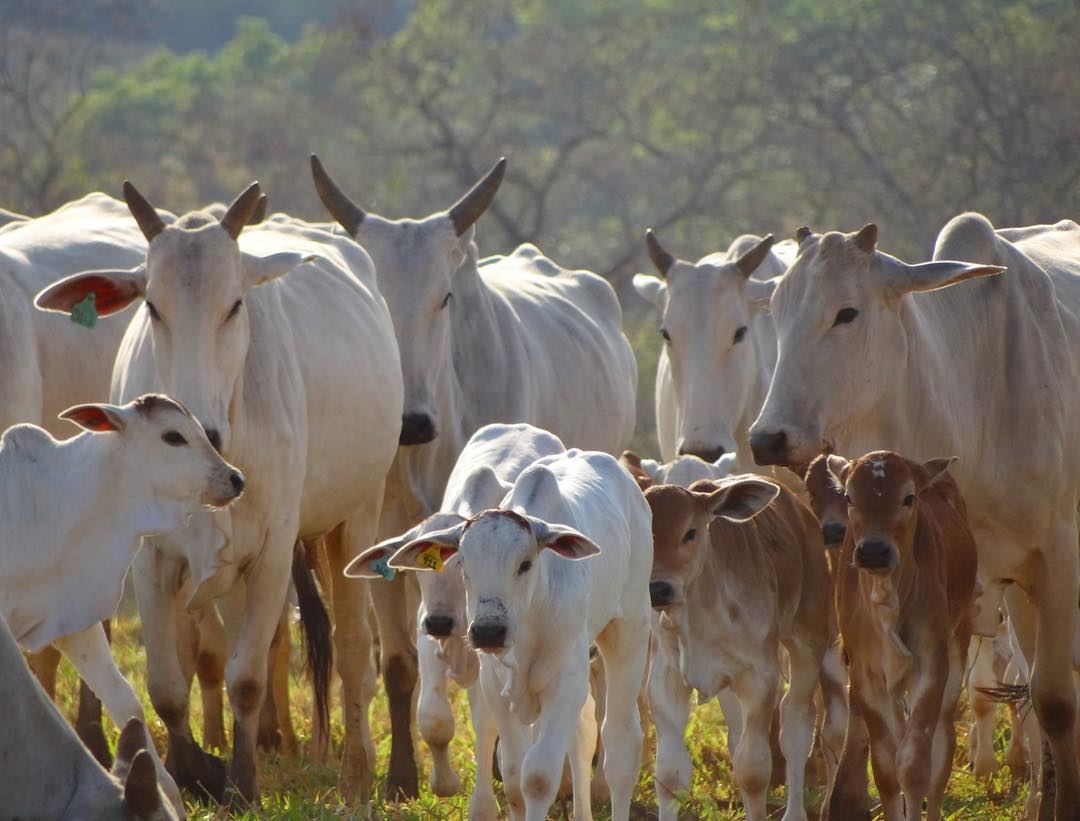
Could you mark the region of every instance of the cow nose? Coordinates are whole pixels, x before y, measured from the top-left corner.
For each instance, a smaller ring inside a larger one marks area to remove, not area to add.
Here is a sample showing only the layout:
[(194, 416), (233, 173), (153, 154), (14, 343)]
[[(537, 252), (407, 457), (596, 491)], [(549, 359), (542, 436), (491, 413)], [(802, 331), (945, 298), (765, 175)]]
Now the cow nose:
[(868, 540), (859, 543), (856, 547), (853, 558), (856, 566), (869, 570), (887, 570), (891, 566), (892, 558), (892, 549), (889, 543), (879, 540)]
[(438, 638), (445, 638), (451, 635), (454, 622), (453, 618), (449, 616), (429, 615), (424, 620), (424, 626), (426, 633), (430, 636)]
[(842, 522), (830, 522), (822, 526), (822, 532), (825, 544), (828, 546), (836, 546), (843, 543), (846, 532), (846, 525)]
[(506, 625), (498, 622), (486, 622), (482, 623), (474, 623), (470, 628), (469, 632), (471, 643), (478, 649), (484, 650), (499, 649), (504, 646), (507, 632)]
[(402, 416), (402, 426), (399, 441), (399, 445), (416, 445), (428, 443), (436, 438), (436, 431), (433, 419), (427, 413), (407, 413)]
[(691, 448), (679, 448), (678, 455), (691, 455), (696, 456), (709, 463), (714, 463), (724, 455), (726, 451), (723, 447), (712, 448), (695, 447)]
[(649, 585), (651, 604), (653, 608), (670, 606), (673, 602), (675, 597), (675, 592), (673, 587), (668, 581), (651, 581)]
[(787, 460), (787, 452), (788, 448), (786, 432), (780, 431), (771, 433), (755, 433), (750, 436), (750, 445), (756, 464), (763, 465), (784, 464)]
[(230, 475), (230, 483), (235, 493), (235, 496), (239, 496), (243, 491), (245, 487), (245, 480), (242, 474), (238, 471), (234, 470)]
[(219, 431), (214, 428), (208, 428), (206, 432), (207, 437), (213, 448), (220, 454), (222, 449), (221, 442), (221, 437)]

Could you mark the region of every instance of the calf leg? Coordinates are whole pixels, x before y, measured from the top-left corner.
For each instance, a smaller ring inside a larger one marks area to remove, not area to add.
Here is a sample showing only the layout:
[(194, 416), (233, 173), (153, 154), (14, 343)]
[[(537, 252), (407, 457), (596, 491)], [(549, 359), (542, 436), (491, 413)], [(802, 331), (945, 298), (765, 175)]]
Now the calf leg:
[(692, 763), (685, 743), (685, 734), (691, 708), (692, 690), (685, 681), (678, 667), (677, 658), (672, 656), (672, 651), (677, 652), (677, 648), (663, 642), (663, 638), (654, 633), (652, 659), (648, 675), (648, 690), (653, 721), (656, 728), (656, 756), (655, 785), (660, 821), (675, 821), (678, 816), (679, 803), (678, 796), (688, 791), (692, 775)]
[(938, 670), (928, 663), (923, 668), (909, 694), (910, 712), (897, 753), (898, 773), (906, 804), (907, 821), (921, 819), (924, 800), (929, 793), (934, 750), (934, 741), (943, 708), (943, 697), (949, 669)]
[(927, 821), (938, 821), (941, 816), (941, 809), (949, 777), (956, 746), (955, 717), (957, 703), (962, 689), (969, 641), (967, 636), (962, 636), (960, 640), (950, 645), (949, 671), (942, 698), (941, 707), (933, 742), (930, 781), (927, 799)]
[[(769, 739), (770, 725), (779, 697), (779, 671), (774, 668), (748, 670), (739, 675), (735, 682), (735, 690), (739, 698), (743, 717), (743, 725), (740, 740), (734, 756), (734, 773), (748, 821), (764, 821), (766, 817), (766, 795), (770, 780), (772, 761)], [(768, 656), (773, 660), (777, 659), (774, 653)]]
[(866, 821), (870, 818), (867, 776), (867, 766), (869, 754), (869, 740), (866, 727), (856, 702), (852, 700), (848, 706), (846, 736), (835, 774), (829, 785), (821, 816), (828, 821)]
[[(847, 685), (847, 674), (843, 661), (839, 644), (834, 642), (825, 652), (819, 676), (819, 681), (823, 704), (823, 717), (820, 733), (820, 747), (826, 770), (825, 788), (827, 793), (835, 779), (841, 754), (844, 748), (848, 722)], [(865, 791), (865, 759), (863, 769), (864, 776), (863, 781)]]
[(503, 684), (495, 668), (497, 661), (482, 658), (480, 668), (480, 684), (485, 702), (490, 711), (499, 741), (498, 745), (499, 767), (510, 814), (513, 821), (520, 821), (525, 818), (526, 804), (522, 786), (522, 767), (529, 740), (526, 730), (509, 710), (502, 696)]
[(896, 711), (884, 689), (884, 679), (874, 679), (869, 675), (856, 672), (853, 665), (849, 697), (849, 710), (857, 708), (864, 721), (869, 742), (872, 770), (887, 821), (900, 821), (904, 816), (897, 766)]
[(468, 694), (471, 718), (476, 738), (476, 778), (474, 790), (470, 800), (469, 811), (469, 821), (495, 821), (498, 817), (498, 807), (493, 787), (493, 760), (497, 731), (493, 715), (483, 695), (479, 681), (468, 687)]
[(590, 784), (592, 769), (592, 760), (597, 744), (597, 722), (595, 701), (587, 686), (585, 702), (581, 710), (576, 729), (573, 747), (571, 751), (570, 762), (573, 780), (573, 814), (575, 821), (592, 821), (591, 794)]
[(199, 683), (202, 708), (203, 726), (202, 739), (205, 747), (225, 749), (226, 741), (224, 726), (224, 687), (227, 644), (224, 627), (214, 606), (209, 604), (190, 614), (197, 634), (197, 650), (195, 670)]
[(780, 743), (786, 767), (787, 805), (783, 821), (806, 821), (804, 795), (806, 766), (813, 744), (815, 724), (814, 690), (818, 680), (822, 662), (821, 650), (798, 642), (792, 642), (787, 646), (790, 672), (788, 689), (781, 702), (780, 709), (781, 718)]
[[(449, 745), (455, 734), (454, 719), (448, 695), (448, 686), (450, 667), (440, 655), (438, 642), (418, 627), (417, 634), (418, 665), (420, 688), (417, 716), (419, 732), (431, 751), (433, 765), (429, 783), (433, 793), (443, 798), (457, 794), (461, 788), (461, 782), (450, 761)], [(418, 625), (423, 623), (423, 616), (418, 614)]]

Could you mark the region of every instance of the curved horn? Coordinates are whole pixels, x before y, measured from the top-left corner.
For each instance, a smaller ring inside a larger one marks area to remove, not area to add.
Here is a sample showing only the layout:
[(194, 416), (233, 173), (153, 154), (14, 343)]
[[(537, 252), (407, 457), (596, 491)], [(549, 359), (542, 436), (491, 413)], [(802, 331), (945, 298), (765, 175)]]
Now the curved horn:
[(248, 221), (248, 225), (255, 225), (265, 220), (268, 208), (268, 196), (264, 193), (259, 196), (255, 207)]
[(876, 245), (878, 230), (877, 226), (872, 223), (868, 223), (854, 235), (853, 240), (857, 247), (865, 253), (870, 254), (874, 253)]
[(675, 261), (675, 258), (662, 247), (651, 228), (646, 230), (645, 235), (645, 240), (648, 254), (654, 265), (662, 276), (666, 277), (668, 271)]
[(448, 210), (448, 215), (454, 226), (457, 235), (461, 236), (484, 212), (491, 204), (504, 176), (506, 165), (506, 157), (499, 160), (488, 174), (475, 185)]
[(774, 235), (770, 234), (765, 237), (753, 248), (738, 259), (736, 265), (739, 271), (746, 277), (750, 277), (753, 273), (763, 262), (772, 246), (774, 241)]
[(310, 158), (312, 175), (317, 194), (330, 215), (348, 232), (350, 236), (355, 236), (359, 226), (365, 217), (365, 212), (352, 202), (328, 175), (317, 155), (311, 153)]
[(803, 226), (796, 230), (796, 241), (800, 244), (813, 234), (812, 233), (811, 229), (805, 226)]
[(125, 180), (123, 184), (123, 195), (130, 211), (148, 242), (152, 241), (165, 227), (164, 223), (154, 208), (141, 194), (130, 181)]
[(252, 215), (258, 205), (261, 192), (259, 183), (255, 180), (230, 204), (225, 214), (220, 220), (220, 224), (233, 239), (237, 239), (244, 226), (249, 224)]

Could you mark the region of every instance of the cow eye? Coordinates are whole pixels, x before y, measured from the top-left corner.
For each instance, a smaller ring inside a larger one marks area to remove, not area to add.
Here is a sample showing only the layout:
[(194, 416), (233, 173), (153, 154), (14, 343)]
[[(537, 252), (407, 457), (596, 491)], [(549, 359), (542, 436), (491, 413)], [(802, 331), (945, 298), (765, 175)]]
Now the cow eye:
[(851, 323), (858, 315), (859, 311), (852, 307), (846, 307), (837, 312), (834, 322), (834, 327), (838, 325)]
[(161, 317), (158, 311), (152, 302), (148, 301), (145, 303), (149, 314), (152, 319), (156, 321), (159, 321)]
[(695, 529), (691, 529), (686, 532), (681, 543), (686, 544), (694, 540), (697, 534)]
[(171, 430), (162, 434), (161, 439), (167, 444), (174, 447), (184, 446), (188, 444), (183, 435), (176, 431)]
[(747, 330), (747, 326), (740, 326), (736, 331), (733, 338), (733, 344), (737, 344), (743, 340), (745, 336)]
[(908, 494), (903, 501), (903, 505), (906, 507), (912, 507), (915, 501), (915, 496), (912, 494)]
[(666, 328), (661, 327), (659, 330), (660, 335), (667, 343), (671, 343), (671, 338), (669, 333)]
[(452, 292), (448, 292), (445, 297), (440, 307), (444, 309), (449, 305), (453, 296)]
[(242, 300), (238, 299), (233, 305), (226, 317), (226, 321), (230, 320), (238, 314), (240, 309), (242, 305)]
[(518, 575), (522, 575), (530, 570), (532, 566), (532, 562), (529, 560), (525, 560), (519, 565), (518, 572), (517, 570)]

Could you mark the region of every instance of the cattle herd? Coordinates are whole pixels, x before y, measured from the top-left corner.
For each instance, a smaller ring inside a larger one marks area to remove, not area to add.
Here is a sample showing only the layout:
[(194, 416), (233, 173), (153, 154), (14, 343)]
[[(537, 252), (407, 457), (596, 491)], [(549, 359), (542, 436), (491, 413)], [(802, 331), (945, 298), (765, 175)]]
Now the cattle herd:
[[(659, 462), (625, 451), (633, 431), (637, 368), (612, 286), (591, 272), (565, 269), (528, 244), (506, 256), (480, 257), (473, 226), (497, 195), (505, 160), (448, 209), (414, 220), (365, 213), (312, 156), (313, 183), (333, 223), (270, 215), (257, 182), (232, 201), (178, 217), (155, 207), (127, 182), (123, 202), (96, 192), (33, 220), (0, 210), (0, 360), (5, 380), (0, 448), (0, 691), (8, 718), (0, 735), (0, 816), (24, 818), (184, 818), (182, 789), (242, 807), (259, 802), (256, 750), (270, 740), (297, 754), (287, 698), (289, 601), (299, 602), (315, 695), (310, 758), (330, 758), (329, 687), (336, 670), (344, 729), (338, 788), (346, 801), (361, 805), (372, 796), (376, 753), (368, 716), (378, 670), (387, 692), (392, 742), (385, 787), (390, 798), (419, 793), (412, 718), (432, 754), (431, 791), (445, 797), (462, 790), (448, 751), (455, 732), (448, 682), (465, 687), (477, 744), (470, 819), (499, 818), (494, 763), (511, 818), (544, 819), (561, 790), (572, 790), (574, 818), (591, 819), (593, 800), (609, 801), (613, 819), (628, 819), (643, 757), (646, 722), (656, 726), (655, 793), (661, 819), (677, 819), (693, 773), (685, 738), (693, 700), (718, 699), (727, 721), (733, 776), (747, 819), (766, 819), (769, 785), (786, 783), (785, 821), (806, 820), (805, 787), (820, 782), (823, 819), (870, 817), (869, 765), (885, 819), (941, 818), (955, 751), (959, 696), (966, 685), (976, 719), (968, 736), (977, 777), (994, 770), (993, 700), (1029, 699), (1033, 709), (1014, 709), (1007, 761), (1029, 777), (1028, 817), (1080, 819), (1075, 673), (1080, 663), (1080, 427), (1067, 422), (1080, 394), (1080, 226), (1073, 222), (996, 230), (982, 214), (962, 213), (942, 228), (931, 261), (910, 265), (878, 249), (874, 224), (853, 233), (800, 231), (792, 241), (746, 236), (694, 263), (673, 256), (650, 230), (644, 244), (658, 275), (636, 275), (633, 288), (660, 311), (663, 346), (655, 382)], [(114, 662), (106, 633), (130, 566), (140, 615), (150, 699), (169, 736), (164, 761), (149, 737), (139, 699)], [(101, 766), (109, 748), (65, 723), (50, 700), (59, 650), (122, 730), (111, 775)], [(202, 744), (224, 747), (223, 682), (233, 717), (229, 766), (195, 741), (188, 704), (197, 677), (203, 702)]]

